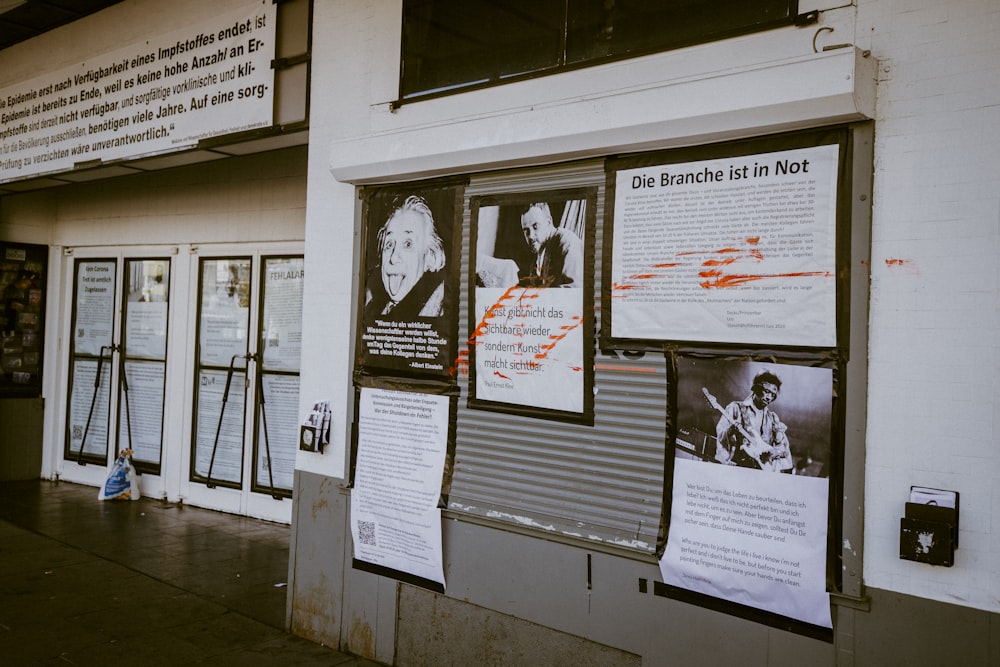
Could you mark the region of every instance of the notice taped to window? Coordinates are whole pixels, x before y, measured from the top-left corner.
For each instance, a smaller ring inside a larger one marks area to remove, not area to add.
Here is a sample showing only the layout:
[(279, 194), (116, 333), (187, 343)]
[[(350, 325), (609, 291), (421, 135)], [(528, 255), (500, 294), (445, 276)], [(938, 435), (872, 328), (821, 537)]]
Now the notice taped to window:
[(615, 173), (613, 249), (611, 282), (612, 338), (832, 347), (836, 342), (836, 202), (839, 148), (836, 144), (784, 151), (622, 170)]

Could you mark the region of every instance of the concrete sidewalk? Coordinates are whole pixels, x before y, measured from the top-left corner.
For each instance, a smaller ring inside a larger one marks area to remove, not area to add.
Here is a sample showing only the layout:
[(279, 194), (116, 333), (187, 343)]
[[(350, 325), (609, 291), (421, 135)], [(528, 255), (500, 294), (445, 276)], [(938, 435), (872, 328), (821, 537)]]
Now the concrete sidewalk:
[(284, 632), (289, 527), (153, 500), (98, 502), (97, 489), (63, 482), (0, 482), (0, 664), (15, 667), (34, 665), (240, 665), (378, 667), (376, 663), (335, 651)]

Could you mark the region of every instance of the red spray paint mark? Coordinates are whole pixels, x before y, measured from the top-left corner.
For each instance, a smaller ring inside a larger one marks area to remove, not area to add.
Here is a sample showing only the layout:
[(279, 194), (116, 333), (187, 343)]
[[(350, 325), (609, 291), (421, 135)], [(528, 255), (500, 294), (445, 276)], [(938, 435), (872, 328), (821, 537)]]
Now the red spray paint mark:
[[(511, 299), (515, 299), (518, 303), (538, 299), (541, 295), (540, 289), (527, 289), (517, 286), (513, 286), (508, 288), (498, 300), (488, 308), (467, 341), (467, 348), (460, 351), (455, 363), (449, 370), (452, 376), (460, 372), (464, 378), (469, 375), (470, 353), (469, 347), (476, 345), (480, 336), (484, 336), (490, 320), (497, 316), (497, 312)], [(546, 358), (551, 350), (573, 330), (582, 325), (582, 317), (574, 316), (572, 325), (559, 325), (563, 333), (548, 336), (553, 342), (539, 346), (545, 352), (534, 355), (536, 359), (542, 360)], [(510, 378), (494, 370), (494, 375), (510, 380)], [(522, 356), (518, 351), (514, 356)], [(520, 294), (516, 294), (517, 290), (521, 290)], [(572, 370), (582, 370), (577, 367)]]
[(903, 266), (911, 262), (910, 260), (902, 259), (891, 258), (887, 258), (885, 261), (886, 265), (890, 267), (898, 267)]
[(716, 260), (707, 260), (701, 264), (704, 266), (723, 266), (731, 264), (739, 260), (736, 258), (726, 258), (728, 259)]
[(540, 348), (545, 351), (535, 355), (535, 359), (542, 360), (547, 358), (548, 354), (556, 347), (558, 343), (565, 339), (571, 332), (582, 324), (582, 318), (575, 316), (572, 318), (575, 322), (571, 325), (561, 325), (560, 328), (564, 333), (550, 335), (549, 339), (553, 342), (541, 345)]
[(744, 251), (738, 248), (723, 248), (723, 249), (708, 251), (688, 251), (676, 254), (677, 257), (711, 254), (718, 254), (739, 253)]
[(506, 380), (510, 380), (511, 379), (507, 376), (503, 374), (498, 371), (494, 371), (494, 375), (501, 378)]
[(778, 274), (756, 275), (724, 275), (718, 272), (714, 280), (701, 282), (700, 286), (707, 289), (714, 288), (722, 288), (737, 287), (753, 281), (768, 279), (793, 278), (817, 276), (828, 277), (832, 277), (832, 273), (819, 271), (821, 272), (799, 272)]

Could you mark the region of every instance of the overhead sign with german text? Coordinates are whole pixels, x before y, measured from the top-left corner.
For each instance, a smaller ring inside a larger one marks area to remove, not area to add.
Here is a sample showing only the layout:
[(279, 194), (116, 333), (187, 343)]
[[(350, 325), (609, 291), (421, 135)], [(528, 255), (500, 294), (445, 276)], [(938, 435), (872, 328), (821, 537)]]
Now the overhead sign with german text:
[(271, 2), (256, 2), (236, 13), (232, 13), (101, 55), (87, 61), (3, 88), (0, 95), (0, 182), (71, 170), (76, 165), (111, 161), (180, 150), (195, 145), (201, 139), (272, 125), (274, 85), (271, 64), (274, 54), (276, 8)]

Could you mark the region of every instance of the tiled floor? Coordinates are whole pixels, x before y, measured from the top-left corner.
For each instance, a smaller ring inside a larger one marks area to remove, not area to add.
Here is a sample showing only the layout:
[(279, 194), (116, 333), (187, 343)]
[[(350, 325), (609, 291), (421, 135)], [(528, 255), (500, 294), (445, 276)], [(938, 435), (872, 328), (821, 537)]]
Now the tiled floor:
[(284, 632), (289, 531), (286, 526), (147, 499), (136, 501), (97, 501), (97, 489), (63, 482), (0, 482), (0, 665), (181, 665), (205, 663), (216, 665), (327, 665), (375, 667), (376, 663), (340, 653)]

